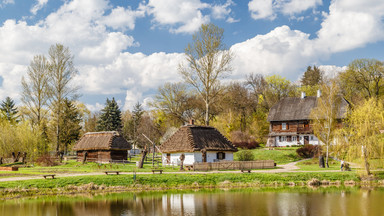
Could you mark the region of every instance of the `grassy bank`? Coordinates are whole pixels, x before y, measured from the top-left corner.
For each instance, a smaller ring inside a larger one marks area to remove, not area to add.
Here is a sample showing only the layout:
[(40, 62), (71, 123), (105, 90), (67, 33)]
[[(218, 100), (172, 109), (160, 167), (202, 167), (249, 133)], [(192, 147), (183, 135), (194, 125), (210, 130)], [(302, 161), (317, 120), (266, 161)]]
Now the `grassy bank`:
[[(317, 179), (319, 183), (337, 185), (342, 185), (346, 183), (354, 185), (360, 183), (367, 184), (361, 180), (356, 172), (342, 172), (316, 173), (307, 172), (303, 173), (278, 173), (274, 174), (262, 173), (246, 173), (242, 174), (224, 173), (196, 174), (173, 174), (151, 175), (136, 175), (136, 181), (133, 180), (133, 175), (110, 175), (88, 176), (63, 177), (55, 179), (41, 179), (22, 181), (0, 182), (0, 197), (6, 197), (25, 196), (42, 194), (47, 195), (93, 192), (124, 191), (162, 190), (175, 189), (215, 188), (265, 187), (269, 187), (293, 185), (307, 185), (312, 179)], [(375, 180), (370, 182), (369, 184), (383, 184), (384, 172), (377, 172)]]

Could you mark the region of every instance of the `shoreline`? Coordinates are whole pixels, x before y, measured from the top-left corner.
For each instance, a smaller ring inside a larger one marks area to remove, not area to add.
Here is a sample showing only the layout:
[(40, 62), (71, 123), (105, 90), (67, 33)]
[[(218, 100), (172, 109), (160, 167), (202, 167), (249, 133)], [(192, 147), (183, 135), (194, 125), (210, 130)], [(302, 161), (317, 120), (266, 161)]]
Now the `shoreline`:
[(0, 200), (34, 196), (39, 195), (43, 196), (68, 195), (120, 192), (166, 191), (171, 190), (190, 190), (213, 189), (259, 188), (307, 187), (311, 188), (322, 187), (384, 187), (384, 172), (377, 173), (377, 177), (370, 179), (361, 179), (356, 172), (325, 172), (321, 173), (315, 172), (288, 172), (284, 173), (247, 173), (234, 175), (233, 173), (214, 173), (196, 174), (186, 173), (187, 175), (170, 174), (154, 175), (138, 175), (135, 182), (132, 175), (88, 175), (54, 178), (56, 179), (37, 179), (17, 181), (0, 182)]

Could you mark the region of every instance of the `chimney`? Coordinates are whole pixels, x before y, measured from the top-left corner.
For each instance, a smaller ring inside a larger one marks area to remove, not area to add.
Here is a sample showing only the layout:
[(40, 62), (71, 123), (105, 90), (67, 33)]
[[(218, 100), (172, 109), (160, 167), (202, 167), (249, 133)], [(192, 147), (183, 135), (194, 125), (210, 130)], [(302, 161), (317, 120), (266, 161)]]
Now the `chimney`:
[(189, 121), (189, 125), (194, 125), (194, 119), (190, 119)]
[(321, 90), (319, 90), (321, 89), (317, 90), (317, 98), (320, 98), (321, 96)]
[(301, 92), (301, 99), (304, 99), (306, 96), (305, 92)]

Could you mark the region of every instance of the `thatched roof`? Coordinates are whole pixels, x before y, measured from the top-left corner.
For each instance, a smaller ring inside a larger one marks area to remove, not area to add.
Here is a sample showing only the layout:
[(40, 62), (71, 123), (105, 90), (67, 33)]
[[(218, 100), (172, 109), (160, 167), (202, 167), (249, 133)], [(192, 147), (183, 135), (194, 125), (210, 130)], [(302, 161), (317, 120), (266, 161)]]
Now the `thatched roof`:
[(230, 141), (226, 138), (218, 131), (214, 127), (202, 126), (188, 125), (182, 127), (177, 131), (159, 147), (163, 153), (186, 152), (191, 152), (204, 150), (209, 151), (237, 151), (237, 150)]
[(78, 141), (74, 147), (75, 152), (76, 151), (91, 150), (127, 150), (131, 149), (130, 144), (116, 131), (105, 131), (101, 132), (89, 132), (83, 135), (83, 137)]
[[(305, 120), (309, 120), (312, 109), (317, 106), (317, 96), (308, 96), (304, 98), (296, 97), (290, 97), (284, 98), (277, 103), (271, 108), (267, 119), (269, 122), (274, 121), (288, 121)], [(349, 104), (344, 98), (340, 96), (341, 98), (341, 102), (337, 118), (340, 119), (344, 118), (348, 108)]]

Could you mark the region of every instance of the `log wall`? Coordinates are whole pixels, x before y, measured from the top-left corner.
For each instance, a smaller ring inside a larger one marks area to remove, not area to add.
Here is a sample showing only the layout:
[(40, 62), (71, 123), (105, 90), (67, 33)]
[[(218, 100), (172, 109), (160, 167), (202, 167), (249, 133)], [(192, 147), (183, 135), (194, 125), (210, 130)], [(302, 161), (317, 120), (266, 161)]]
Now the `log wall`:
[(82, 162), (83, 161), (84, 153), (87, 152), (88, 152), (88, 154), (86, 160), (88, 162), (107, 163), (116, 160), (120, 161), (127, 160), (128, 154), (126, 150), (122, 151), (119, 151), (114, 150), (110, 151), (77, 151), (77, 160), (78, 162)]

